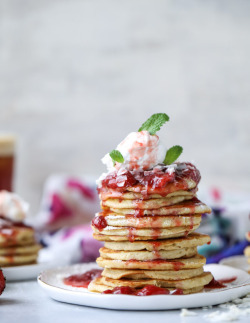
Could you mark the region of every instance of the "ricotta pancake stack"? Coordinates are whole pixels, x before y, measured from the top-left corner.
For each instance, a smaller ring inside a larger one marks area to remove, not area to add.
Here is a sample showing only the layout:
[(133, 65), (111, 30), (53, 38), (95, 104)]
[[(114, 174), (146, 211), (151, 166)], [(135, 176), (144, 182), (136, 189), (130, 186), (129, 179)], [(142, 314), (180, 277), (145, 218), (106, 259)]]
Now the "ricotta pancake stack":
[(35, 237), (35, 233), (33, 228), (25, 225), (21, 222), (14, 222), (10, 220), (0, 216), (0, 267), (29, 264), (34, 263), (37, 261), (38, 252), (42, 247), (36, 243)]
[(38, 253), (41, 247), (35, 240), (35, 232), (33, 228), (24, 224), (24, 220), (28, 210), (28, 204), (17, 195), (6, 191), (0, 191), (0, 267), (20, 265), (35, 263), (37, 259)]
[(94, 237), (98, 240), (105, 241), (104, 247), (100, 249), (100, 256), (97, 260), (98, 265), (104, 268), (102, 275), (90, 284), (89, 290), (101, 292), (117, 287), (126, 286), (137, 288), (141, 288), (147, 285), (154, 285), (172, 290), (181, 289), (186, 294), (201, 291), (205, 285), (211, 281), (212, 275), (203, 271), (203, 266), (206, 262), (205, 258), (197, 253), (197, 247), (210, 242), (210, 236), (199, 234), (194, 232), (200, 225), (202, 214), (209, 213), (210, 209), (195, 196), (200, 178), (199, 171), (191, 163), (176, 163), (169, 166), (159, 165), (151, 170), (142, 172), (134, 171), (110, 174), (102, 182), (99, 192), (101, 200), (102, 212), (98, 213), (92, 222)]
[[(158, 136), (152, 135), (147, 131), (142, 131), (130, 134), (117, 148), (116, 152), (121, 152), (123, 158), (113, 161), (108, 173), (101, 176), (98, 187), (102, 211), (97, 214), (91, 223), (95, 239), (106, 242), (100, 250), (100, 257), (96, 260), (98, 265), (104, 269), (100, 277), (92, 281), (88, 287), (90, 291), (102, 292), (116, 288), (129, 287), (138, 290), (147, 286), (151, 285), (166, 289), (174, 294), (187, 294), (200, 292), (213, 278), (210, 272), (204, 272), (203, 267), (207, 259), (197, 253), (197, 247), (210, 242), (211, 237), (193, 232), (199, 227), (203, 213), (210, 213), (210, 208), (196, 198), (200, 174), (194, 164), (174, 162), (166, 164), (167, 158), (160, 154), (161, 149)], [(109, 154), (115, 158), (115, 154)]]

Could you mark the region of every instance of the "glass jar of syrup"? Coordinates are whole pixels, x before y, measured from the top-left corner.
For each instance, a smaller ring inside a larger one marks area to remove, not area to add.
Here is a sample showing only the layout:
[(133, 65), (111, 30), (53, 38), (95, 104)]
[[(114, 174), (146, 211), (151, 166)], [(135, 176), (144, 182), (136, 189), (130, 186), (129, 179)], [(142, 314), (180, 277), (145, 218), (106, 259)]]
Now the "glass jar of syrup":
[(11, 192), (13, 189), (13, 176), (14, 168), (15, 148), (15, 143), (16, 141), (15, 136), (11, 135), (4, 134), (0, 134), (0, 190), (6, 190)]

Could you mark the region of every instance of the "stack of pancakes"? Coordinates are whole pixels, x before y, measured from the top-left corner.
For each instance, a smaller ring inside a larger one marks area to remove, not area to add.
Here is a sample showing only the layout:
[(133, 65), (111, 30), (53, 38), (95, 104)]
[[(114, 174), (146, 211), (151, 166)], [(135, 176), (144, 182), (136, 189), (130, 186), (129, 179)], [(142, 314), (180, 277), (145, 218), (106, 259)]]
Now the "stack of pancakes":
[[(244, 251), (244, 253), (247, 258), (248, 263), (250, 266), (250, 246), (247, 246)], [(246, 233), (246, 238), (250, 243), (250, 231)], [(250, 269), (249, 267), (248, 273), (250, 273)]]
[(99, 194), (101, 201), (102, 212), (98, 213), (92, 222), (95, 240), (105, 241), (104, 247), (100, 249), (100, 256), (97, 260), (97, 264), (104, 268), (101, 276), (90, 283), (89, 287), (90, 291), (100, 292), (117, 287), (127, 286), (137, 289), (150, 285), (165, 288), (171, 291), (178, 289), (184, 294), (195, 293), (203, 290), (204, 285), (208, 284), (212, 279), (212, 274), (203, 270), (206, 259), (197, 253), (197, 247), (206, 243), (210, 243), (210, 237), (193, 231), (199, 227), (203, 213), (210, 213), (210, 209), (196, 198), (197, 186), (200, 180), (200, 173), (191, 163), (177, 163), (169, 166), (159, 166), (150, 171), (138, 172), (136, 171), (110, 174), (100, 183)]
[(33, 228), (25, 225), (21, 222), (14, 222), (4, 217), (0, 216), (0, 267), (12, 266), (29, 264), (36, 263), (38, 252), (41, 247), (35, 240), (35, 233)]

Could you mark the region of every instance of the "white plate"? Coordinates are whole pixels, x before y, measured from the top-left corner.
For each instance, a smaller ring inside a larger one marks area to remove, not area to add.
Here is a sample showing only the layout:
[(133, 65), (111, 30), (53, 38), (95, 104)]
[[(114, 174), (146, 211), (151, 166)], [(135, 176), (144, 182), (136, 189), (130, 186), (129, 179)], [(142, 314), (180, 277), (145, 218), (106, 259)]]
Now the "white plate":
[(59, 261), (58, 259), (53, 259), (51, 255), (48, 256), (45, 252), (40, 252), (45, 250), (40, 250), (38, 258), (38, 263), (36, 264), (32, 264), (16, 266), (6, 267), (2, 267), (2, 270), (7, 281), (18, 281), (36, 279), (39, 274), (43, 271), (47, 269), (53, 268), (56, 266), (69, 264), (62, 257)]
[(189, 295), (164, 295), (144, 296), (118, 295), (93, 293), (84, 288), (76, 288), (68, 286), (63, 283), (63, 278), (70, 275), (84, 272), (93, 268), (97, 268), (95, 263), (77, 265), (45, 271), (38, 277), (38, 283), (47, 293), (52, 298), (58, 301), (68, 303), (109, 309), (124, 310), (163, 310), (184, 308), (191, 308), (211, 305), (215, 305), (229, 301), (236, 298), (241, 297), (250, 292), (250, 275), (241, 270), (226, 266), (218, 265), (207, 265), (204, 267), (206, 271), (211, 271), (216, 279), (229, 278), (233, 276), (237, 276), (237, 280), (226, 287), (227, 288), (213, 290)]
[(221, 265), (225, 265), (240, 269), (247, 271), (250, 269), (250, 265), (248, 264), (246, 256), (242, 255), (238, 256), (234, 256), (222, 259), (220, 262)]

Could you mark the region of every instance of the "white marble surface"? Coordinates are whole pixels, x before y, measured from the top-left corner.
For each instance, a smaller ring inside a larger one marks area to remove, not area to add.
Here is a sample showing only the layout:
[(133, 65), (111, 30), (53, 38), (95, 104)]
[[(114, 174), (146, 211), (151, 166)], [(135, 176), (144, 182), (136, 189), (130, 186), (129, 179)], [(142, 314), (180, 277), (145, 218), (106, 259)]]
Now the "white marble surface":
[(50, 173), (61, 172), (80, 174), (91, 173), (97, 175), (104, 171), (99, 159), (106, 153), (113, 149), (127, 133), (138, 128), (144, 120), (154, 112), (168, 112), (172, 121), (159, 133), (168, 148), (177, 143), (184, 147), (183, 160), (194, 160), (201, 171), (204, 185), (249, 189), (250, 164), (250, 90), (250, 47), (249, 28), (250, 1), (246, 0), (235, 1), (169, 0), (75, 0), (68, 1), (54, 0), (0, 0), (0, 131), (15, 132), (19, 137), (16, 185), (18, 192), (31, 202), (34, 214), (37, 210), (44, 180)]
[[(0, 298), (0, 307), (1, 323), (8, 323), (16, 321), (22, 323), (28, 322), (49, 323), (57, 323), (98, 322), (108, 323), (113, 322), (125, 323), (129, 322), (133, 323), (139, 321), (144, 323), (161, 322), (185, 322), (189, 323), (212, 322), (203, 316), (221, 309), (215, 306), (211, 309), (196, 309), (192, 310), (198, 315), (194, 316), (180, 317), (181, 310), (167, 311), (123, 311), (109, 310), (72, 305), (64, 303), (57, 302), (51, 299), (43, 292), (35, 281), (22, 282), (9, 283), (4, 293)], [(249, 316), (245, 316), (240, 318), (237, 322), (249, 322)]]

